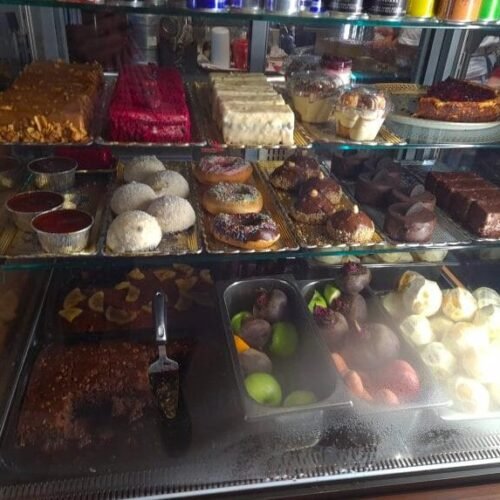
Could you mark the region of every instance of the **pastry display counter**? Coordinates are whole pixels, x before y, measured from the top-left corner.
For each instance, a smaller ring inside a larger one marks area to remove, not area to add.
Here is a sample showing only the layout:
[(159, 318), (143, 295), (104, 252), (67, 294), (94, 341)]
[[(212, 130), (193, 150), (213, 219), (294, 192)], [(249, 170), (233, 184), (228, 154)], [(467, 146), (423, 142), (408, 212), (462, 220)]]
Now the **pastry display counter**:
[[(94, 2), (44, 0), (34, 3), (0, 0), (0, 12), (30, 49), (0, 100), (0, 498), (82, 498), (282, 497), (320, 494), (339, 497), (488, 481), (500, 472), (500, 373), (498, 366), (500, 323), (500, 219), (498, 162), (500, 103), (492, 66), (498, 50), (496, 19), (461, 23), (429, 17), (417, 20), (414, 1), (406, 16), (381, 18), (373, 1), (359, 17), (338, 18), (334, 1), (317, 17), (260, 9), (211, 12), (158, 2)], [(231, 71), (210, 72), (213, 52), (224, 38)], [(158, 386), (151, 365), (165, 354), (178, 364)], [(485, 36), (490, 42), (480, 83), (467, 66), (469, 59), (483, 57)], [(79, 32), (100, 45), (103, 55), (74, 49)], [(119, 40), (128, 49), (113, 58), (103, 56)], [(363, 81), (363, 68), (370, 68), (370, 85)], [(164, 316), (154, 299), (164, 295)], [(390, 68), (385, 77), (372, 68)]]

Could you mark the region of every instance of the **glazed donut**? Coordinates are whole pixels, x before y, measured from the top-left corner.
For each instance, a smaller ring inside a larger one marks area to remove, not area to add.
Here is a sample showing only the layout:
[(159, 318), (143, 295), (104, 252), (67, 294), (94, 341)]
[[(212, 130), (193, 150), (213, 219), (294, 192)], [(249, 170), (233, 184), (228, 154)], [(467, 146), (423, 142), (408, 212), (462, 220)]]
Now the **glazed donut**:
[(201, 159), (200, 163), (194, 169), (194, 174), (197, 180), (204, 184), (213, 184), (221, 182), (228, 182), (239, 183), (246, 182), (252, 174), (252, 165), (240, 157), (224, 156), (208, 156)]
[(209, 188), (203, 195), (202, 200), (203, 207), (210, 213), (216, 215), (220, 213), (235, 214), (257, 213), (261, 211), (263, 206), (263, 199), (261, 194), (254, 186), (238, 183), (218, 183)]
[(252, 214), (220, 214), (216, 215), (213, 221), (213, 235), (216, 239), (232, 246), (250, 250), (255, 250), (266, 249), (270, 247), (279, 240), (280, 234), (277, 225), (271, 217), (265, 214), (258, 213)]

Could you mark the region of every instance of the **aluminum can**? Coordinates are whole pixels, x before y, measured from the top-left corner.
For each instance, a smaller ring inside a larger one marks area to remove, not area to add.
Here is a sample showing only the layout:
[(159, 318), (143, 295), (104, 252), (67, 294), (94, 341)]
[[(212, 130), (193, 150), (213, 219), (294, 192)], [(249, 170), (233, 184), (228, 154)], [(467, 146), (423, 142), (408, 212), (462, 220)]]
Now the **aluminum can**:
[(318, 17), (326, 13), (326, 5), (324, 1), (325, 0), (311, 0), (310, 5), (307, 11), (303, 11), (302, 14), (307, 16), (314, 17)]
[(500, 13), (500, 0), (483, 0), (481, 4), (481, 8), (480, 8), (478, 20), (482, 23), (486, 23), (493, 22), (497, 21)]
[(328, 9), (331, 15), (335, 17), (348, 17), (361, 15), (363, 11), (363, 0), (330, 0), (328, 5)]
[(370, 15), (385, 18), (394, 18), (392, 19), (400, 18), (404, 16), (406, 12), (406, 0), (364, 0), (363, 5), (364, 12)]
[(437, 12), (437, 17), (440, 19), (462, 23), (467, 22), (472, 22), (477, 21), (479, 15), (479, 11), (481, 7), (481, 0), (440, 0)]
[(299, 0), (299, 11), (302, 12), (308, 12), (311, 5), (311, 0)]
[(262, 0), (231, 0), (231, 10), (246, 13), (254, 13), (259, 12), (262, 8)]
[(228, 10), (227, 0), (186, 0), (186, 8), (205, 12), (223, 12)]
[(296, 14), (299, 10), (299, 0), (266, 0), (265, 10), (269, 12), (273, 12), (282, 14), (287, 15), (291, 15)]
[(430, 18), (434, 16), (435, 0), (408, 0), (407, 15), (415, 18), (426, 19)]

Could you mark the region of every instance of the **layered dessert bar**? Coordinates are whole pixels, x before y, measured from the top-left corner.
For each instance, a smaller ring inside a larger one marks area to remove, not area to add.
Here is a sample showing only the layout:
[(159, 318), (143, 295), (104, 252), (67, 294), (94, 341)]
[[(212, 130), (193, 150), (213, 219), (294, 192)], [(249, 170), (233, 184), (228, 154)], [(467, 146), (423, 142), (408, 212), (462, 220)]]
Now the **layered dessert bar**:
[(447, 183), (442, 182), (438, 183), (435, 194), (438, 206), (446, 210), (449, 208), (451, 198), (456, 193), (460, 192), (473, 191), (494, 186), (482, 179), (462, 179), (464, 180), (451, 181)]
[(72, 64), (59, 61), (39, 61), (27, 66), (9, 90), (0, 94), (0, 141), (11, 142), (63, 143), (70, 142), (87, 142), (91, 137), (91, 126), (97, 101), (102, 87), (103, 75), (101, 67), (97, 64)]
[(191, 142), (191, 122), (181, 75), (176, 69), (163, 68), (150, 64), (151, 65), (126, 66), (119, 75), (109, 110), (109, 135), (112, 140), (121, 142), (184, 143)]
[(500, 238), (500, 199), (498, 198), (494, 200), (479, 200), (472, 202), (468, 212), (466, 224), (469, 229), (479, 236), (486, 238)]
[(499, 199), (500, 195), (499, 189), (495, 187), (486, 187), (470, 191), (466, 191), (454, 193), (451, 197), (448, 210), (452, 218), (460, 222), (464, 222), (467, 218), (468, 212), (471, 205), (474, 201), (483, 200), (492, 200)]

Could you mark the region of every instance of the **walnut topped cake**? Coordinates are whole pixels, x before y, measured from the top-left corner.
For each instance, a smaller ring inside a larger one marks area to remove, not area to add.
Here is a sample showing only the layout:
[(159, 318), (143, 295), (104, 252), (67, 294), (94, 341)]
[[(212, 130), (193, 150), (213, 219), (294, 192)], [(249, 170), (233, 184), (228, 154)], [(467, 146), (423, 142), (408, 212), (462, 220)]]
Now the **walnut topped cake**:
[(496, 91), (486, 86), (471, 82), (449, 78), (428, 88), (427, 94), (419, 99), (418, 105), (415, 116), (420, 118), (456, 122), (484, 122), (495, 121), (500, 118), (500, 97)]
[(0, 142), (29, 142), (50, 143), (87, 142), (91, 137), (90, 130), (96, 104), (102, 84), (103, 76), (101, 67), (97, 64), (72, 64), (59, 61), (39, 61), (28, 65), (11, 87), (0, 95)]

